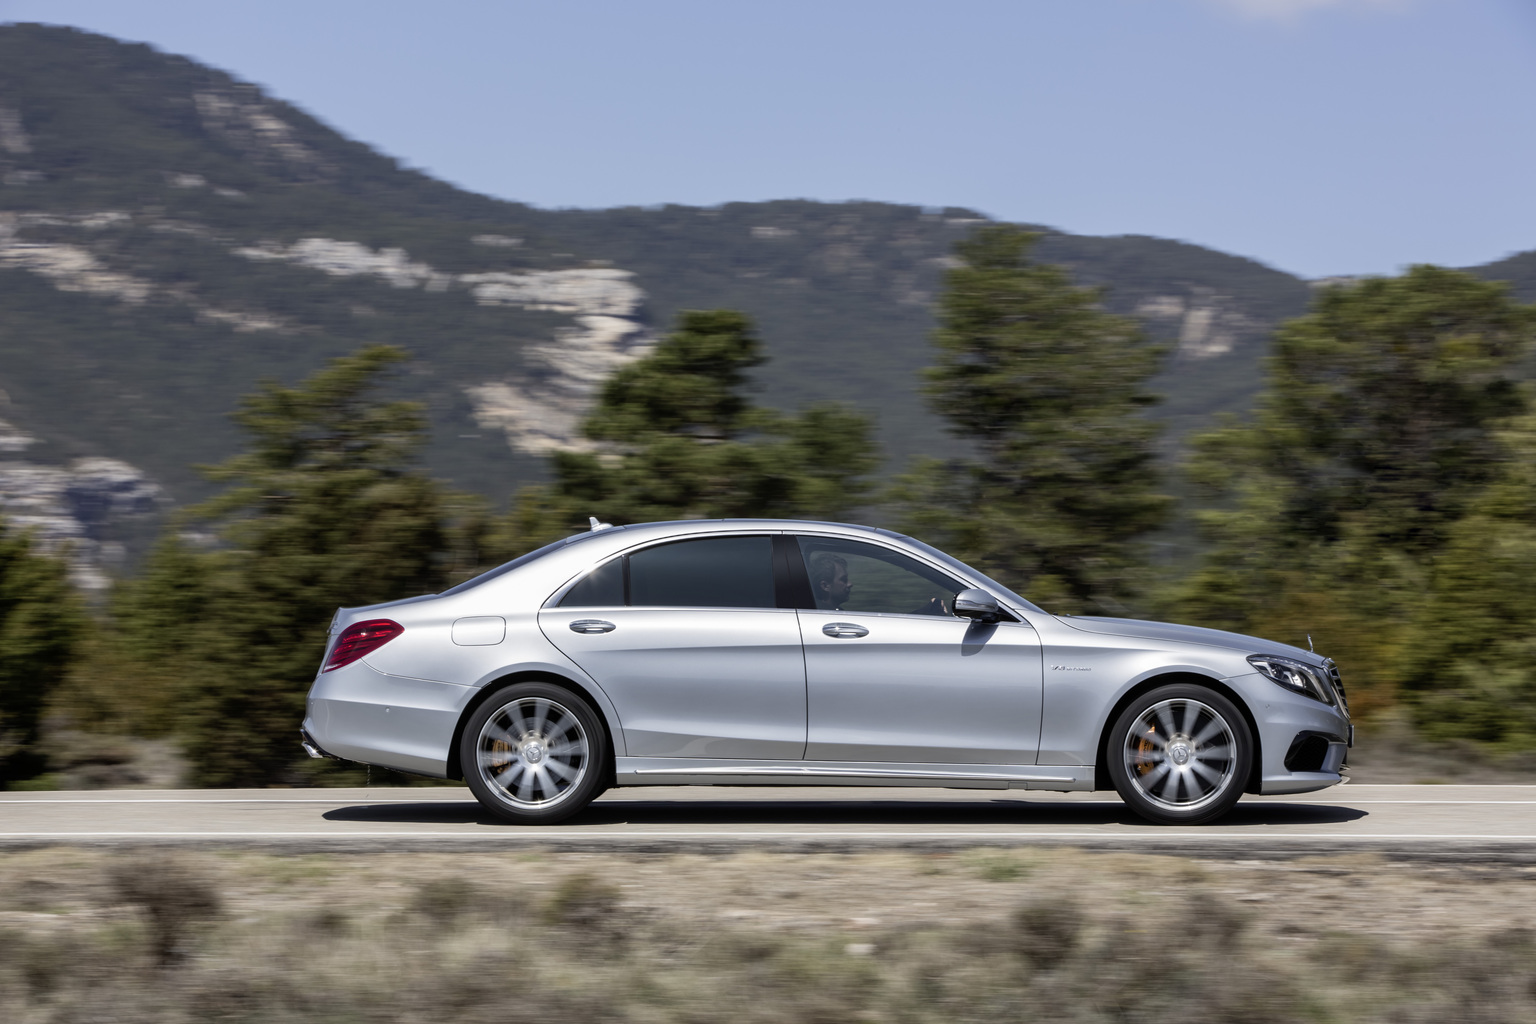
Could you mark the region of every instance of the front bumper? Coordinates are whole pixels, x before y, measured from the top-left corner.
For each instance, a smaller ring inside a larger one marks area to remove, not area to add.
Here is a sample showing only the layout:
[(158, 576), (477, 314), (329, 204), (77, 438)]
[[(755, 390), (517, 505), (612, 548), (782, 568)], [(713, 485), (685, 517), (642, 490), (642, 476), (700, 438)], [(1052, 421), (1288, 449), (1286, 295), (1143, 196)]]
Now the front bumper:
[[(1343, 783), (1346, 757), (1353, 738), (1351, 724), (1341, 709), (1285, 690), (1259, 673), (1229, 680), (1247, 699), (1256, 722), (1261, 756), (1259, 792), (1263, 794), (1293, 794), (1320, 790)], [(1315, 738), (1303, 757), (1297, 756), (1297, 743), (1308, 738)]]

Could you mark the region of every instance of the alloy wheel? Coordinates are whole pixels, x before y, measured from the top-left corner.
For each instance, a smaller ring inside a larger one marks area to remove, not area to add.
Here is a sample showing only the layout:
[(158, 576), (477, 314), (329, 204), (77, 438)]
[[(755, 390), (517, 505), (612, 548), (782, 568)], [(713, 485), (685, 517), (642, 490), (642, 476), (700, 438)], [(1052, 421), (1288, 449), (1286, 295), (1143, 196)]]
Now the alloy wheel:
[(477, 746), (479, 770), (481, 779), (498, 799), (520, 810), (544, 810), (563, 802), (574, 792), (591, 769), (590, 740), (576, 713), (558, 702), (544, 697), (532, 696), (515, 699), (495, 710), (480, 729)]
[(1140, 795), (1156, 806), (1181, 811), (1195, 811), (1219, 800), (1235, 780), (1239, 761), (1235, 733), (1223, 715), (1208, 704), (1196, 699), (1177, 697), (1157, 702), (1144, 710), (1127, 731), (1121, 755), (1127, 779)]

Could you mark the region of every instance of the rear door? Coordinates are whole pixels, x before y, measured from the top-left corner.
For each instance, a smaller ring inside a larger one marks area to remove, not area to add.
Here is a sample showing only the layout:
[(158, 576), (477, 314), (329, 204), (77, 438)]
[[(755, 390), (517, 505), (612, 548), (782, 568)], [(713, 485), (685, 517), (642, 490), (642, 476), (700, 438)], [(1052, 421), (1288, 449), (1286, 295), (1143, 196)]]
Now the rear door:
[(563, 597), (559, 606), (540, 612), (540, 625), (550, 640), (603, 687), (619, 714), (627, 756), (799, 760), (806, 743), (806, 688), (804, 659), (795, 609), (778, 607), (773, 566), (773, 538), (767, 534), (701, 537), (663, 543), (620, 556), (598, 568)]

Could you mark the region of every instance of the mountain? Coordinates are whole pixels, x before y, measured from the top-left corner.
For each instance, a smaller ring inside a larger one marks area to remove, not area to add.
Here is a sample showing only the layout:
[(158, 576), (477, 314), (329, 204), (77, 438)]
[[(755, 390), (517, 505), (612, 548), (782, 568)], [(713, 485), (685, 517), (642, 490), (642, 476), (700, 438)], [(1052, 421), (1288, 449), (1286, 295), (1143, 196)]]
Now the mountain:
[[(225, 459), (241, 441), (227, 414), (261, 377), (294, 382), (332, 357), (378, 341), (404, 345), (418, 356), (395, 389), (428, 405), (434, 432), (427, 459), (434, 474), (499, 501), (541, 472), (542, 454), (581, 442), (574, 430), (596, 383), (614, 367), (642, 354), (683, 308), (733, 307), (755, 318), (771, 361), (756, 375), (765, 403), (787, 408), (831, 398), (874, 411), (893, 467), (913, 454), (955, 448), (917, 394), (920, 369), (930, 361), (931, 306), (954, 242), (985, 220), (972, 211), (869, 203), (779, 202), (598, 210), (544, 210), (462, 191), (371, 150), (252, 85), (184, 58), (69, 28), (0, 25), (0, 510), (50, 521), (95, 545), (142, 541), (147, 513), (209, 493), (193, 466)], [(1306, 310), (1308, 283), (1250, 260), (1164, 239), (1080, 237), (1046, 229), (1036, 255), (1067, 266), (1081, 283), (1104, 286), (1106, 307), (1137, 316), (1171, 347), (1159, 414), (1171, 422), (1170, 444), (1218, 410), (1242, 410), (1258, 388), (1266, 337), (1277, 322)], [(1536, 282), (1536, 253), (1504, 262)], [(53, 472), (42, 491), (13, 483)]]

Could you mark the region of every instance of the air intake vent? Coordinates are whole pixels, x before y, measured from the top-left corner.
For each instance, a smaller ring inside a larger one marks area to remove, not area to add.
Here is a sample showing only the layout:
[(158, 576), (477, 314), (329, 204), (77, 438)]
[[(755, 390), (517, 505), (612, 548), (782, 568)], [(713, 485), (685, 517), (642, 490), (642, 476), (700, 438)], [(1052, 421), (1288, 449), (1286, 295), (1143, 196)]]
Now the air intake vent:
[(1321, 771), (1329, 750), (1329, 740), (1325, 737), (1311, 732), (1303, 732), (1298, 735), (1291, 745), (1284, 760), (1287, 771), (1312, 773)]

